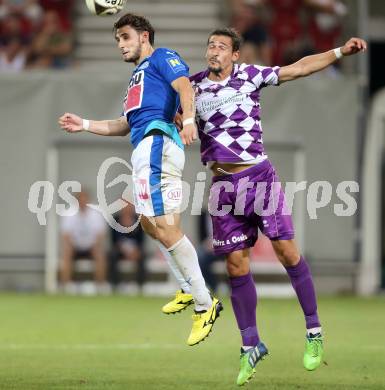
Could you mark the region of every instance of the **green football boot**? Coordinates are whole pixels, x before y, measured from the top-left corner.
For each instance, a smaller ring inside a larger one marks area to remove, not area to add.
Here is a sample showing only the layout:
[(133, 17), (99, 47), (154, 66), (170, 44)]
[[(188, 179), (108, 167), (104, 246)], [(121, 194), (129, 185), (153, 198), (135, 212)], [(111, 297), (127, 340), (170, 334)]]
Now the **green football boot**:
[(256, 371), (255, 368), (258, 361), (263, 360), (264, 356), (268, 354), (268, 351), (265, 345), (261, 341), (257, 346), (249, 348), (245, 351), (243, 347), (241, 348), (240, 363), (240, 369), (239, 374), (237, 380), (237, 385), (241, 386), (249, 382), (249, 381), (254, 375)]
[(303, 361), (304, 366), (307, 370), (312, 371), (319, 367), (322, 361), (323, 355), (323, 338), (320, 332), (314, 335), (312, 334), (306, 336), (306, 340), (305, 351)]

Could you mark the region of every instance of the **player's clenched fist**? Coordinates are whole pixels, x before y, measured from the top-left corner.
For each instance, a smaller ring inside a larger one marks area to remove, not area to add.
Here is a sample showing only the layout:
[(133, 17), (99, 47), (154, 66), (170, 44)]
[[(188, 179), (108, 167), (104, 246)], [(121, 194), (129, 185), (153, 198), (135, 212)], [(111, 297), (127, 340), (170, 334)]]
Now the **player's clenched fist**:
[(74, 114), (68, 113), (66, 113), (60, 117), (58, 121), (59, 124), (62, 129), (68, 132), (79, 132), (83, 130), (83, 119), (78, 116)]
[(346, 42), (345, 45), (341, 47), (341, 53), (345, 56), (347, 56), (355, 54), (359, 52), (364, 51), (367, 49), (367, 42), (362, 39), (353, 37)]
[(184, 126), (180, 134), (183, 144), (187, 145), (191, 145), (197, 138), (197, 132), (196, 125), (194, 124), (189, 124)]

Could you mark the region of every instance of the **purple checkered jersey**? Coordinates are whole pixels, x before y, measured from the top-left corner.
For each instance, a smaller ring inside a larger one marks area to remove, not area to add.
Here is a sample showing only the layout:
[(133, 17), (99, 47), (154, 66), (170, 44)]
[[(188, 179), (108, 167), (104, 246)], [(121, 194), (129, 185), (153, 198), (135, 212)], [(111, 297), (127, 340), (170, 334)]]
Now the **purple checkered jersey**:
[(242, 163), (253, 162), (260, 158), (265, 157), (262, 136), (262, 129), (260, 115), (260, 90), (264, 87), (270, 85), (278, 85), (278, 79), (279, 67), (268, 67), (244, 64), (235, 64), (231, 75), (226, 79), (220, 82), (215, 82), (208, 79), (208, 70), (196, 74), (190, 77), (196, 96), (197, 123), (201, 142), (201, 159), (204, 164), (212, 162)]

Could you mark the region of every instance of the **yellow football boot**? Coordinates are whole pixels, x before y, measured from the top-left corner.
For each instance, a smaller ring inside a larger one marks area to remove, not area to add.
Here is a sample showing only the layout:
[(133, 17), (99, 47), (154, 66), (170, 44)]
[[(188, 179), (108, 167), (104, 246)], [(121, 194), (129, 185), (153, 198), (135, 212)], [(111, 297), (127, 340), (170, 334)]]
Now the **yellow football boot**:
[(181, 289), (176, 292), (175, 298), (162, 307), (162, 312), (166, 314), (174, 314), (182, 311), (188, 307), (189, 305), (193, 304), (193, 296), (190, 294), (183, 293)]
[(213, 297), (213, 302), (211, 308), (205, 312), (201, 313), (197, 313), (192, 316), (193, 322), (192, 330), (188, 339), (187, 344), (191, 346), (195, 345), (204, 340), (210, 333), (216, 320), (219, 316), (219, 312), (223, 310), (222, 304), (217, 298)]

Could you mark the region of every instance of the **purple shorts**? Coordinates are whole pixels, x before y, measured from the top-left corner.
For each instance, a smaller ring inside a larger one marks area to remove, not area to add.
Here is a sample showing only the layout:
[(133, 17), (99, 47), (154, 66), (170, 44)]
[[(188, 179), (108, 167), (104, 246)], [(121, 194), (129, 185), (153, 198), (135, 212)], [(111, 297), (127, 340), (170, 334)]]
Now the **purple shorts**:
[(253, 247), (258, 237), (258, 229), (271, 240), (288, 240), (294, 238), (294, 230), (291, 215), (286, 206), (284, 193), (275, 170), (268, 159), (257, 165), (246, 169), (238, 173), (219, 176), (214, 176), (210, 192), (209, 209), (213, 226), (213, 245), (215, 254), (225, 254), (246, 248)]

